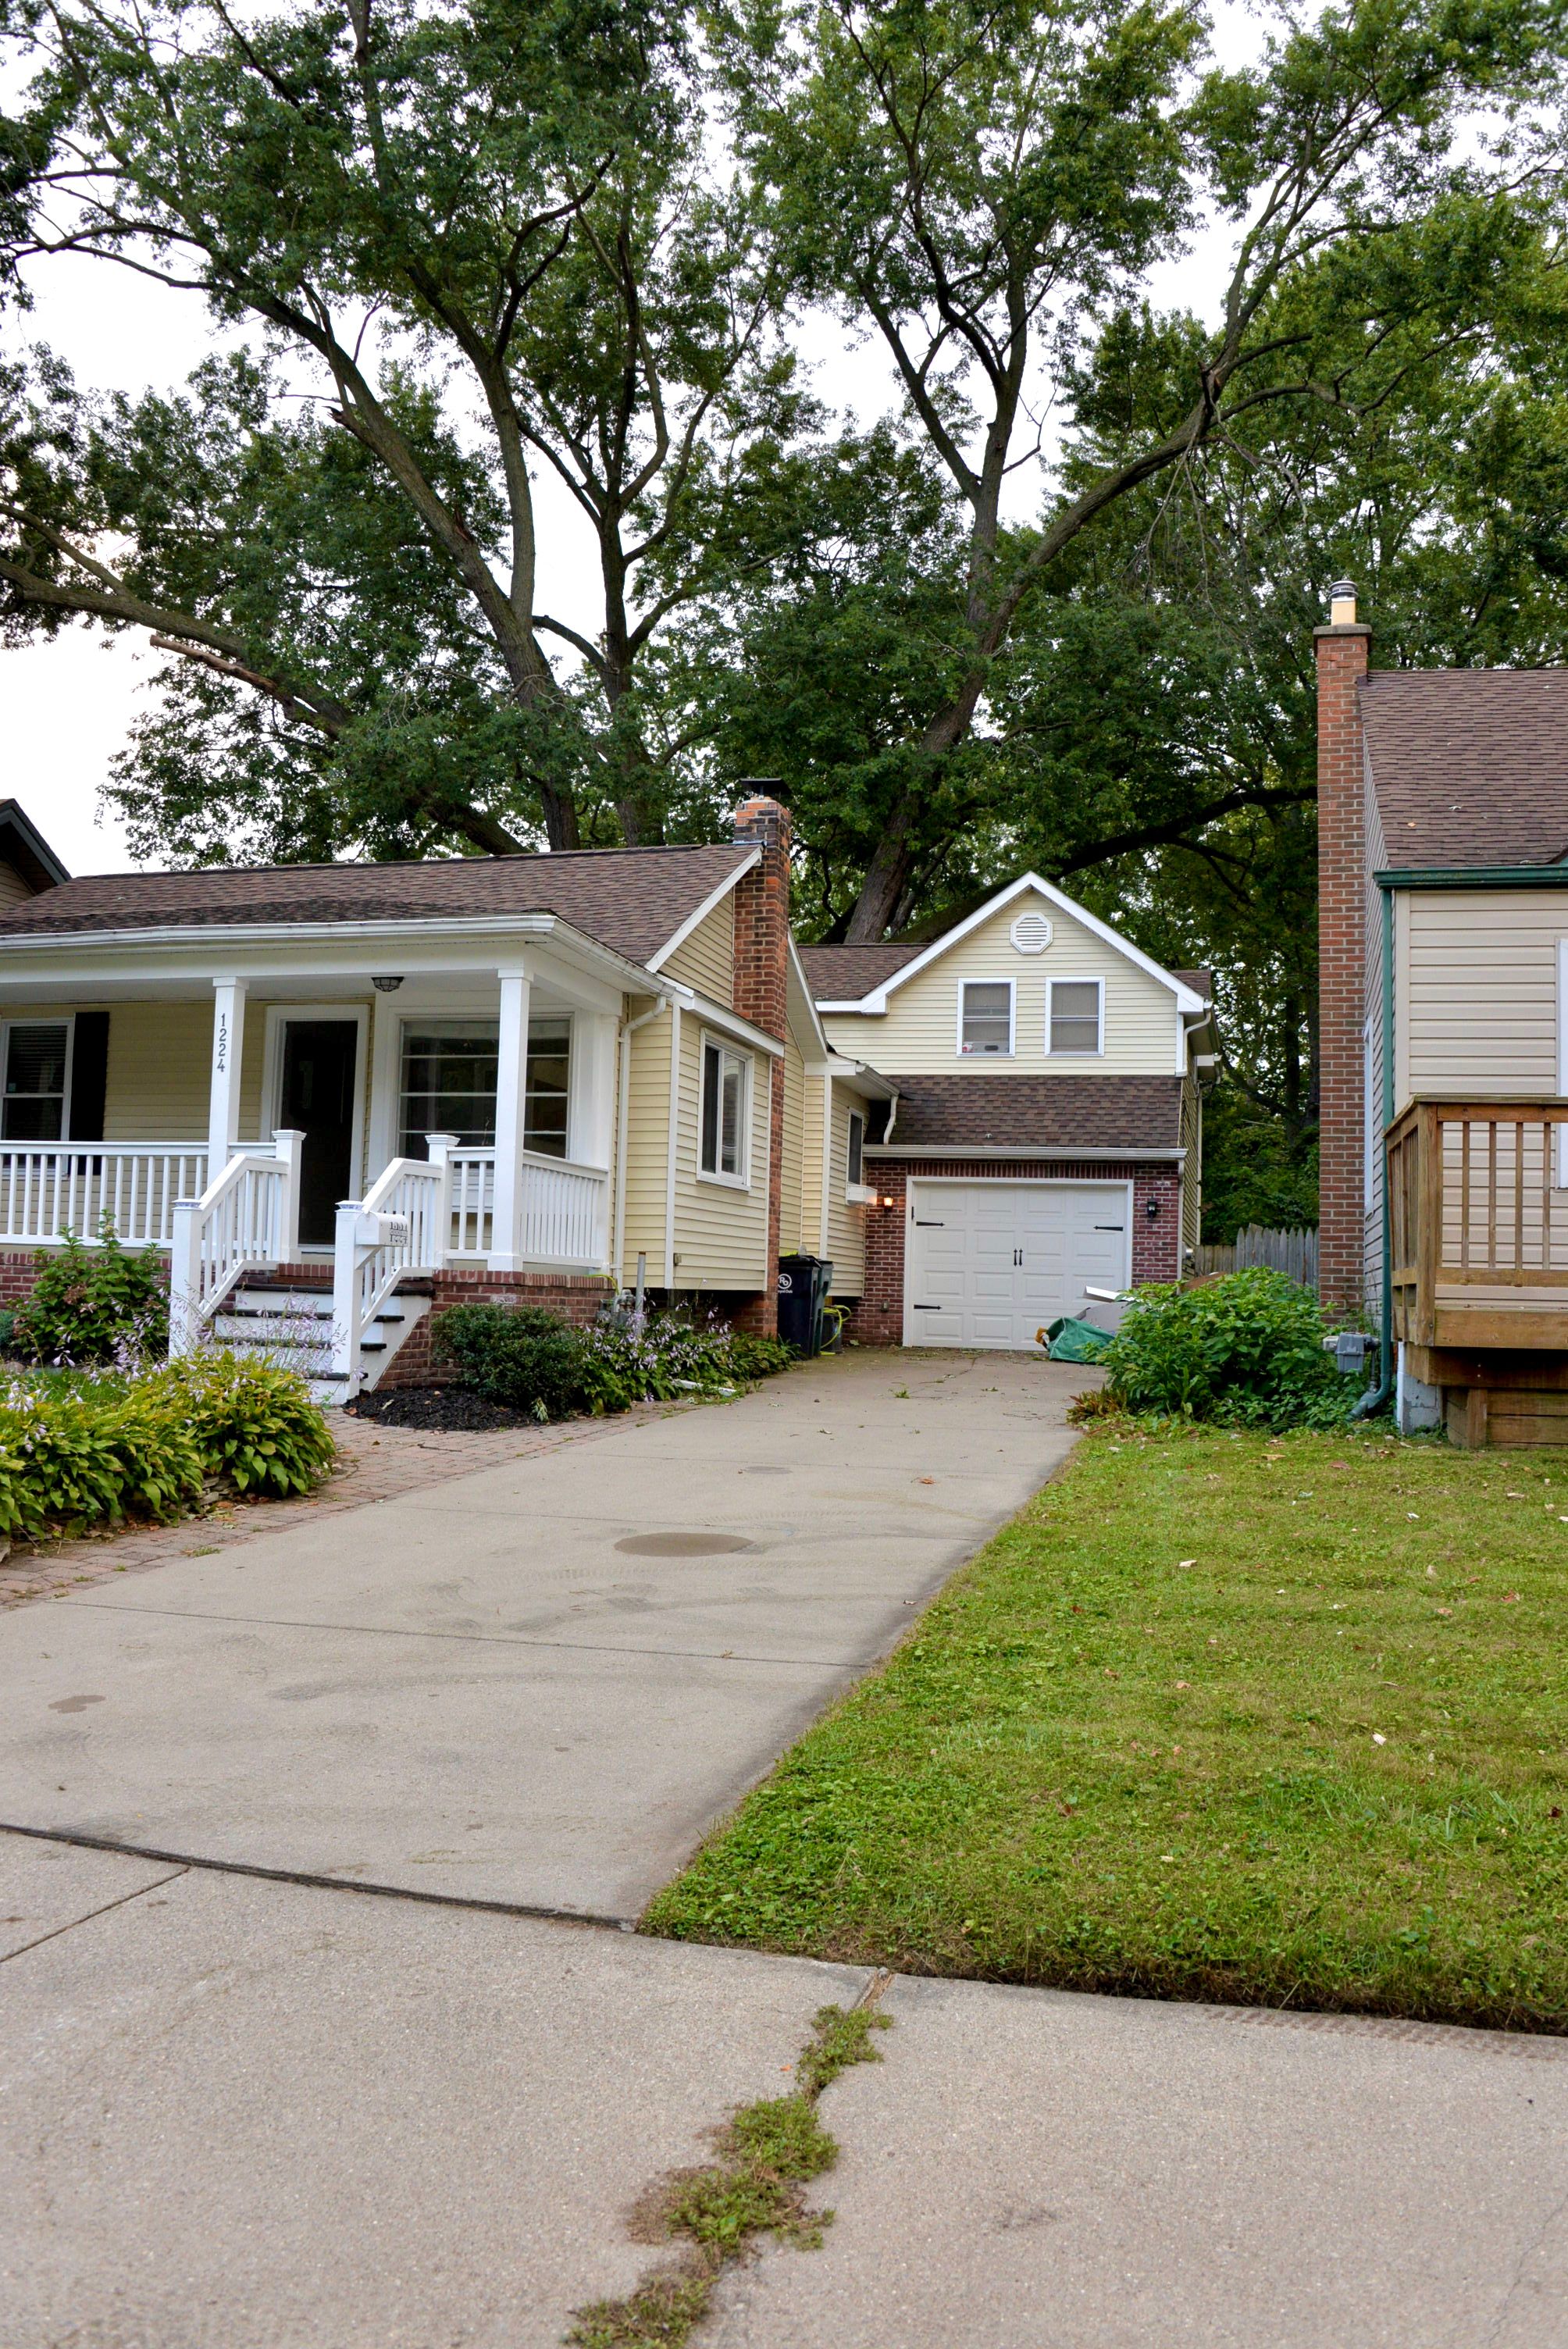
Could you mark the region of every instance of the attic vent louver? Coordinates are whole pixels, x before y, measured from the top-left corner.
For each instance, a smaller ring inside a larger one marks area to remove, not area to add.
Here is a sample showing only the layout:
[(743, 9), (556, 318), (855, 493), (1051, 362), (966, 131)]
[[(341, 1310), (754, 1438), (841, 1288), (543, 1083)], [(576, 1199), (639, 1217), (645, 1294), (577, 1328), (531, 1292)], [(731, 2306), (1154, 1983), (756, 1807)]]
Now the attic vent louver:
[(1014, 947), (1020, 955), (1032, 956), (1042, 954), (1050, 946), (1054, 933), (1051, 922), (1038, 911), (1027, 911), (1017, 916), (1011, 926), (1010, 936)]

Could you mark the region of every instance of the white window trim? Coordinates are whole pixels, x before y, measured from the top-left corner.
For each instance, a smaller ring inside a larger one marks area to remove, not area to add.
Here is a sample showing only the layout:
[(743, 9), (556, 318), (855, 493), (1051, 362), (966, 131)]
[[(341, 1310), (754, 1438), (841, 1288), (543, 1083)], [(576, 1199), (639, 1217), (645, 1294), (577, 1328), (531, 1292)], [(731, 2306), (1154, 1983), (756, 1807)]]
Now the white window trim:
[[(1060, 974), (1047, 981), (1044, 1050), (1046, 1058), (1078, 1061), (1104, 1056), (1106, 988), (1103, 976)], [(1098, 1012), (1097, 1043), (1092, 1050), (1053, 1050), (1052, 1039), (1054, 1025), (1054, 993), (1058, 986), (1083, 986), (1093, 985), (1097, 990)]]
[[(985, 1061), (1004, 1057), (1016, 1058), (1016, 982), (1011, 978), (960, 978), (958, 986), (955, 1040), (956, 1056), (965, 1061)], [(966, 990), (972, 986), (1005, 986), (1008, 991), (1008, 1040), (1006, 1054), (966, 1052), (964, 1048), (965, 1008)]]
[(4, 1087), (7, 1075), (11, 1032), (18, 1027), (65, 1025), (67, 1031), (66, 1066), (61, 1116), (62, 1132), (59, 1143), (26, 1143), (19, 1138), (13, 1143), (0, 1143), (0, 1148), (49, 1147), (65, 1146), (70, 1133), (74, 1071), (75, 1012), (46, 1014), (19, 1012), (0, 1020), (0, 1102), (5, 1099)]
[[(696, 1133), (696, 1181), (734, 1191), (749, 1191), (751, 1187), (752, 1128), (755, 1092), (755, 1057), (733, 1039), (706, 1028), (699, 1032)], [(707, 1053), (709, 1048), (741, 1063), (744, 1095), (740, 1121), (741, 1170), (736, 1174), (707, 1169), (702, 1166), (703, 1130), (703, 1107)]]

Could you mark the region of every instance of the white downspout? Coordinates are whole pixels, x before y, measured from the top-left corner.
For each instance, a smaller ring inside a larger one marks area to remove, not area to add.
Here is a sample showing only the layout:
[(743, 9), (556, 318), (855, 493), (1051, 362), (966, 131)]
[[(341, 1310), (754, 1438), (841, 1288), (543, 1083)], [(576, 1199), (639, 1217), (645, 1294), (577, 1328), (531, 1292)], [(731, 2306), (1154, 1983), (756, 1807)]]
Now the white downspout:
[(673, 1295), (675, 1263), (675, 1208), (678, 1137), (681, 1036), (681, 1004), (673, 998), (670, 1004), (671, 1020), (670, 1074), (665, 1207), (665, 1257), (666, 1302)]
[(652, 1009), (632, 1020), (622, 1022), (619, 1047), (619, 1087), (617, 1115), (612, 1268), (618, 1287), (623, 1286), (626, 1171), (629, 1123), (629, 1093), (632, 1034), (660, 1016), (670, 1005), (667, 998), (656, 1002)]

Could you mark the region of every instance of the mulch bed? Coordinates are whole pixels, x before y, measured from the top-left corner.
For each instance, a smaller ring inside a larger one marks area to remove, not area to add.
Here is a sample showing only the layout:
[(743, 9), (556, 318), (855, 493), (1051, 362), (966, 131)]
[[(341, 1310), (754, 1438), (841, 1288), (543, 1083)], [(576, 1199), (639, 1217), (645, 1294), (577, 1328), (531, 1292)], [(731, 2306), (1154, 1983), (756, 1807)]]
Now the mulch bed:
[(538, 1425), (533, 1416), (496, 1403), (459, 1383), (393, 1387), (363, 1394), (346, 1407), (349, 1413), (384, 1424), (430, 1432), (480, 1433)]

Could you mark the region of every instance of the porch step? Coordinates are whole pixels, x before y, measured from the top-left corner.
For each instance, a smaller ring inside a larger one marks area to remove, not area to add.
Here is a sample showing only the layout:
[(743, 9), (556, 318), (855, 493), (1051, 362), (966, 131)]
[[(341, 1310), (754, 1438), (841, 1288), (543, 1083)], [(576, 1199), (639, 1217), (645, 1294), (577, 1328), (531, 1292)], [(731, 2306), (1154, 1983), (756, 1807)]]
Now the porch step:
[[(325, 1406), (341, 1405), (347, 1400), (346, 1379), (332, 1371), (333, 1317), (331, 1289), (275, 1279), (249, 1278), (233, 1291), (213, 1320), (213, 1335), (220, 1342), (237, 1350), (252, 1350), (297, 1370), (308, 1381), (314, 1400)], [(374, 1316), (362, 1335), (360, 1392), (373, 1387), (418, 1322), (428, 1313), (434, 1285), (428, 1279), (407, 1281)]]

